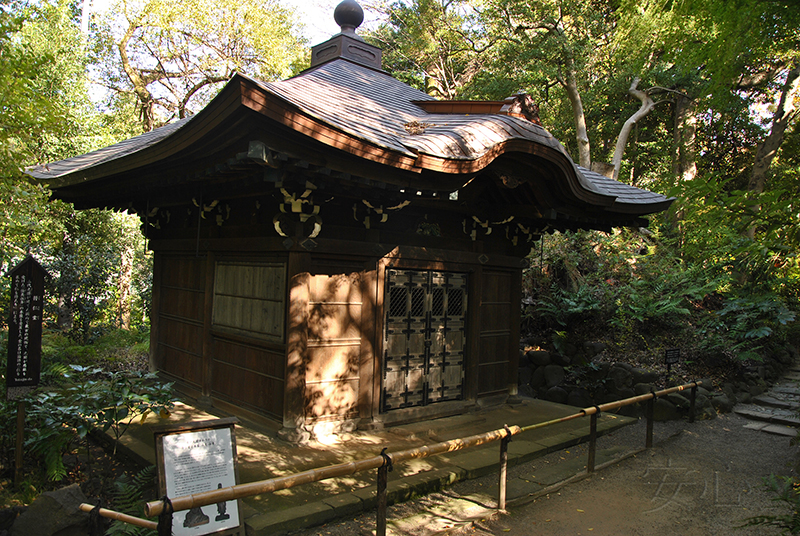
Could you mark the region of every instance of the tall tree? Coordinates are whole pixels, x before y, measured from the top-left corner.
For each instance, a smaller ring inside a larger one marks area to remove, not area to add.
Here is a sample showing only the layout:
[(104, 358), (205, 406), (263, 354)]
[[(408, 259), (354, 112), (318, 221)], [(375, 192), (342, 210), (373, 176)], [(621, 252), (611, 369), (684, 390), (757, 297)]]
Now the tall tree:
[(490, 45), (481, 27), (475, 10), (464, 0), (413, 0), (409, 2), (394, 2), (381, 8), (388, 21), (366, 37), (383, 48), (385, 68), (398, 78), (438, 98), (451, 99), (457, 98), (487, 63)]
[(574, 124), (579, 164), (588, 168), (592, 163), (591, 144), (582, 94), (596, 80), (606, 74), (604, 65), (610, 57), (611, 51), (607, 48), (616, 23), (612, 5), (601, 1), (559, 0), (537, 0), (531, 1), (509, 0), (489, 0), (483, 13), (494, 36), (503, 49), (502, 60), (508, 65), (508, 72), (530, 71), (539, 73), (538, 78), (547, 84), (554, 80), (564, 91), (570, 102)]
[(133, 97), (143, 132), (177, 118), (183, 118), (200, 109), (236, 71), (265, 80), (271, 80), (288, 76), (302, 52), (300, 39), (293, 34), (293, 14), (273, 0), (221, 0), (212, 3), (200, 0), (171, 1), (167, 0), (121, 0), (109, 12), (109, 18), (98, 22), (97, 41), (103, 45), (102, 53), (103, 81), (116, 97)]
[[(763, 137), (754, 152), (748, 188), (755, 193), (763, 192), (770, 165), (778, 153), (787, 131), (792, 127), (798, 114), (794, 101), (800, 97), (800, 10), (786, 2), (754, 0), (692, 0), (668, 1), (664, 0), (638, 1), (623, 1), (621, 12), (625, 38), (637, 43), (648, 43), (651, 49), (672, 61), (695, 66), (705, 79), (700, 96), (708, 99), (711, 107), (719, 109), (729, 101), (746, 97), (754, 119), (759, 122), (764, 119)], [(772, 113), (763, 113), (770, 108)]]

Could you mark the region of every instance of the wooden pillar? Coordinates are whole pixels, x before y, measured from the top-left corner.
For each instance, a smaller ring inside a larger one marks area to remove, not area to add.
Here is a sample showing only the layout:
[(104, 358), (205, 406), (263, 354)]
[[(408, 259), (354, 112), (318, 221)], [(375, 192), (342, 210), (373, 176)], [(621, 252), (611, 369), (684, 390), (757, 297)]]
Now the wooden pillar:
[(151, 327), (150, 334), (149, 367), (151, 372), (155, 372), (162, 365), (161, 360), (159, 344), (160, 319), (161, 285), (163, 269), (163, 254), (158, 252), (154, 252), (153, 271), (153, 280), (152, 297), (150, 315), (150, 323)]
[(287, 306), (286, 363), (284, 388), (283, 433), (291, 441), (295, 433), (304, 424), (305, 418), (304, 402), (305, 386), (305, 362), (307, 350), (308, 333), (309, 274), (306, 268), (310, 263), (310, 256), (303, 252), (290, 252), (288, 264)]
[(372, 418), (380, 412), (378, 407), (380, 396), (381, 363), (380, 352), (382, 347), (383, 305), (383, 285), (379, 278), (379, 268), (367, 269), (361, 272), (361, 283), (362, 309), (360, 329), (361, 335), (361, 347), (360, 352), (358, 405), (360, 418), (367, 420)]
[(468, 273), (468, 282), (469, 288), (467, 310), (468, 318), (466, 336), (465, 371), (464, 400), (477, 400), (478, 388), (478, 366), (480, 359), (480, 344), (481, 340), (479, 327), (481, 318), (482, 308), (483, 274), (483, 267), (477, 264), (474, 271)]
[(201, 394), (204, 401), (210, 404), (213, 385), (212, 381), (213, 375), (213, 338), (211, 332), (213, 320), (214, 287), (215, 277), (216, 259), (214, 253), (209, 251), (206, 256), (205, 271), (204, 303), (203, 322), (202, 365), (202, 377)]
[[(512, 307), (510, 313), (511, 332), (510, 336), (511, 342), (509, 346), (508, 367), (508, 392), (509, 396), (516, 396), (518, 392), (519, 349), (519, 345), (521, 328), (521, 307)], [(512, 281), (510, 292), (512, 304), (520, 304), (522, 301), (522, 269), (515, 271)]]

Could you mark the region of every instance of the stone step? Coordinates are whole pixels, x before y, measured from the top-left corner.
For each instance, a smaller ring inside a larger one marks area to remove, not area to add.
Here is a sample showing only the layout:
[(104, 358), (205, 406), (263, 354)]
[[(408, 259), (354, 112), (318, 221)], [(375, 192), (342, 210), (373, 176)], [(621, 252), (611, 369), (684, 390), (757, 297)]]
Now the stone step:
[(776, 384), (769, 390), (768, 394), (775, 396), (779, 395), (789, 397), (795, 397), (800, 399), (800, 388), (795, 384)]
[(772, 424), (767, 422), (760, 422), (752, 421), (743, 426), (746, 428), (756, 430), (775, 435), (780, 435), (788, 437), (798, 437), (798, 430), (794, 427), (776, 424)]
[(786, 395), (775, 394), (778, 396), (770, 396), (770, 394), (763, 394), (753, 398), (753, 403), (760, 406), (792, 410), (796, 410), (800, 409), (800, 398), (793, 400), (794, 397), (784, 396)]
[(737, 405), (734, 409), (735, 413), (752, 420), (761, 421), (776, 424), (781, 424), (789, 426), (800, 427), (800, 419), (795, 411), (777, 408), (769, 408), (761, 406), (751, 405)]

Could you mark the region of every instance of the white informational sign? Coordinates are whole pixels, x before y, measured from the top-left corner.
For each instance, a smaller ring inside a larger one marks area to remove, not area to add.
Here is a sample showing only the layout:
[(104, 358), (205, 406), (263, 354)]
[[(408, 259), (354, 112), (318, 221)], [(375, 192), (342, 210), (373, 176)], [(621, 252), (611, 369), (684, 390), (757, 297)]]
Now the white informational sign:
[[(230, 427), (205, 430), (165, 435), (163, 439), (164, 472), (167, 496), (172, 498), (229, 487), (236, 485), (233, 448)], [(240, 526), (237, 500), (234, 500), (178, 512), (173, 515), (173, 536), (196, 536), (205, 535), (227, 529), (236, 528)]]

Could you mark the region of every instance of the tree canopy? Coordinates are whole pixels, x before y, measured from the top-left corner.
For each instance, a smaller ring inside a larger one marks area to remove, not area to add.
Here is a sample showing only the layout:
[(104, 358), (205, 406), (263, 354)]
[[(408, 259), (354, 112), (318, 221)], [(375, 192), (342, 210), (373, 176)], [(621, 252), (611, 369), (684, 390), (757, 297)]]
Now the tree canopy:
[[(543, 125), (564, 143), (577, 162), (623, 181), (679, 198), (670, 214), (653, 218), (653, 230), (663, 246), (670, 244), (681, 263), (696, 263), (732, 277), (735, 284), (758, 284), (790, 294), (798, 291), (798, 190), (800, 133), (797, 128), (800, 99), (800, 12), (791, 2), (756, 0), (641, 1), (505, 0), (398, 0), (381, 4), (385, 22), (365, 37), (384, 49), (384, 68), (400, 79), (440, 99), (503, 99), (524, 90), (539, 103)], [(297, 32), (295, 14), (277, 0), (225, 0), (211, 4), (197, 1), (119, 0), (109, 12), (88, 14), (73, 0), (32, 0), (7, 3), (0, 11), (0, 144), (0, 216), (3, 220), (2, 263), (6, 266), (36, 247), (55, 260), (58, 252), (69, 252), (78, 235), (91, 244), (93, 230), (124, 237), (120, 221), (86, 216), (96, 224), (84, 225), (70, 211), (47, 207), (46, 193), (21, 179), (24, 166), (76, 155), (187, 116), (201, 109), (236, 70), (266, 81), (287, 77), (303, 67), (308, 54)], [(127, 238), (109, 257), (120, 264), (142, 246)], [(122, 291), (95, 294), (93, 303), (116, 300)], [(118, 317), (128, 314), (115, 305)]]
[(94, 27), (98, 53), (98, 71), (112, 98), (134, 103), (143, 132), (178, 118), (183, 118), (199, 110), (236, 71), (265, 80), (273, 80), (289, 76), (298, 60), (303, 57), (302, 40), (293, 34), (292, 13), (274, 0), (223, 0), (211, 3), (198, 0), (175, 2), (164, 0), (119, 0)]

